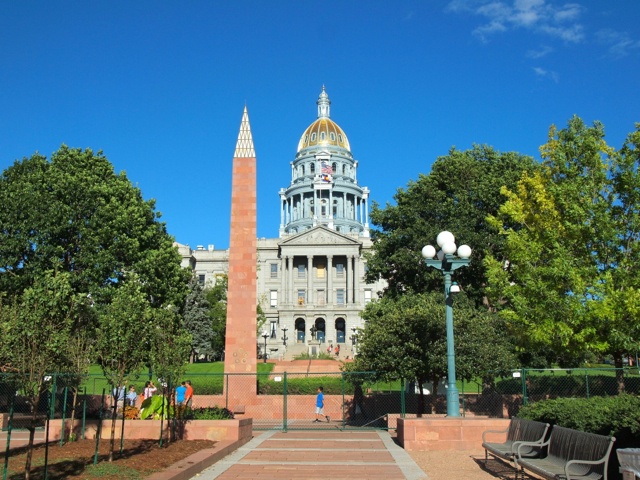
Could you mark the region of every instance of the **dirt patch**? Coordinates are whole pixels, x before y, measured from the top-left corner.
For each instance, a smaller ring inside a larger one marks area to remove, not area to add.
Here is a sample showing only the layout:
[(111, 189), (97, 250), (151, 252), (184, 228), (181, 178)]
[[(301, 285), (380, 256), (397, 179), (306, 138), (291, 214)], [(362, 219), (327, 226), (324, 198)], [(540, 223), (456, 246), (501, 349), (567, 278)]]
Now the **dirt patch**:
[[(58, 442), (49, 444), (48, 457), (48, 478), (52, 480), (57, 479), (81, 479), (85, 480), (98, 479), (105, 480), (140, 479), (162, 470), (200, 450), (214, 447), (217, 442), (206, 440), (178, 440), (169, 444), (165, 442), (161, 449), (157, 440), (125, 440), (122, 452), (120, 454), (120, 443), (117, 439), (113, 462), (108, 463), (109, 440), (100, 441), (98, 465), (93, 465), (96, 444), (94, 440), (81, 440), (60, 446)], [(10, 451), (8, 479), (15, 480), (24, 478), (24, 468), (26, 456), (26, 447)], [(44, 479), (45, 448), (42, 444), (34, 449), (32, 464), (32, 479)]]

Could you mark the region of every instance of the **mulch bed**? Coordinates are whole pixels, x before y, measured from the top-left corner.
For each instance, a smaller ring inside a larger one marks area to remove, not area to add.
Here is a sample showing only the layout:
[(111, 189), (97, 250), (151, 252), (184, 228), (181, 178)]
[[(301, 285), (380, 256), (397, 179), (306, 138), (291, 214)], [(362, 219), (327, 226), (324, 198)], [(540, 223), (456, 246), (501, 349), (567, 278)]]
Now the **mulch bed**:
[[(164, 442), (160, 449), (158, 440), (125, 440), (122, 453), (120, 453), (120, 441), (116, 440), (113, 462), (108, 463), (109, 439), (101, 439), (97, 465), (93, 466), (96, 440), (83, 440), (67, 443), (62, 446), (57, 442), (49, 444), (48, 459), (48, 476), (49, 480), (62, 479), (99, 479), (104, 480), (141, 479), (154, 473), (165, 469), (171, 465), (201, 450), (213, 447), (217, 442), (206, 440), (178, 440), (168, 443)], [(26, 447), (10, 451), (8, 479), (14, 480), (23, 479), (26, 456)], [(44, 445), (38, 445), (33, 452), (31, 474), (32, 479), (44, 479), (44, 467), (45, 449)], [(3, 453), (0, 468), (4, 467), (5, 456)]]

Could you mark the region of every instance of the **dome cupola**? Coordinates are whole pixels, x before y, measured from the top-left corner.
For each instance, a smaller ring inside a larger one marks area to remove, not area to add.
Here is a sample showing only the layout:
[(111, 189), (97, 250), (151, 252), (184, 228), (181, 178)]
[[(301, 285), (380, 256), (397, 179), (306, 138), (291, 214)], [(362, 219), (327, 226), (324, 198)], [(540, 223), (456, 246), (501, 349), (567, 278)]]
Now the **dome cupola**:
[(317, 102), (318, 108), (318, 118), (305, 131), (302, 135), (299, 142), (297, 152), (310, 147), (334, 146), (343, 148), (350, 152), (350, 146), (346, 135), (340, 126), (330, 119), (330, 106), (331, 102), (324, 86), (323, 86)]

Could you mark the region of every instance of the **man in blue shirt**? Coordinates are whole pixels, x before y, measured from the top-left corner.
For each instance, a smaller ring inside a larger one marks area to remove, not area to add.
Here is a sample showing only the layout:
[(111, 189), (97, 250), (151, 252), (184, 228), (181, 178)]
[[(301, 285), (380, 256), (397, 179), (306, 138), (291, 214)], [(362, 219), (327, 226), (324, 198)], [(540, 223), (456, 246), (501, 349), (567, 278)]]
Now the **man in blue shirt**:
[(324, 414), (324, 398), (323, 387), (319, 386), (317, 391), (318, 391), (316, 399), (316, 408), (315, 412), (316, 414), (316, 418), (313, 422), (321, 422), (320, 418), (321, 416), (325, 418), (328, 423), (330, 421), (330, 417)]
[(187, 389), (186, 386), (186, 382), (185, 384), (184, 380), (180, 386), (176, 388), (175, 392), (176, 396), (176, 404), (179, 405), (183, 405), (185, 401), (185, 397)]

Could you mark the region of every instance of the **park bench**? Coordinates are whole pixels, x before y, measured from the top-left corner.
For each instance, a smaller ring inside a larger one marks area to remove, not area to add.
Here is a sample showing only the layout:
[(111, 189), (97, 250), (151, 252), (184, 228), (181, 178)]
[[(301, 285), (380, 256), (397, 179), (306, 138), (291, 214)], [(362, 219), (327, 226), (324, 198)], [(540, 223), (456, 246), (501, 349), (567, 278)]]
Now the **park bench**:
[[(515, 450), (521, 442), (527, 442), (527, 447), (522, 449), (521, 453), (523, 457), (533, 457), (539, 455), (540, 451), (540, 446), (544, 441), (550, 425), (546, 423), (514, 417), (512, 417), (507, 428), (503, 430), (488, 430), (482, 433), (482, 446), (485, 450), (485, 465), (488, 459), (488, 454), (498, 459), (510, 462), (514, 460)], [(498, 434), (506, 434), (506, 441), (499, 443), (488, 441), (489, 437)]]
[(541, 445), (536, 445), (536, 449), (542, 447), (543, 455), (537, 458), (527, 458), (519, 453), (526, 452), (531, 445), (526, 442), (519, 443), (515, 450), (516, 480), (520, 470), (524, 479), (524, 470), (528, 471), (548, 480), (607, 480), (607, 471), (609, 458), (615, 438), (575, 430), (554, 425), (548, 440)]

